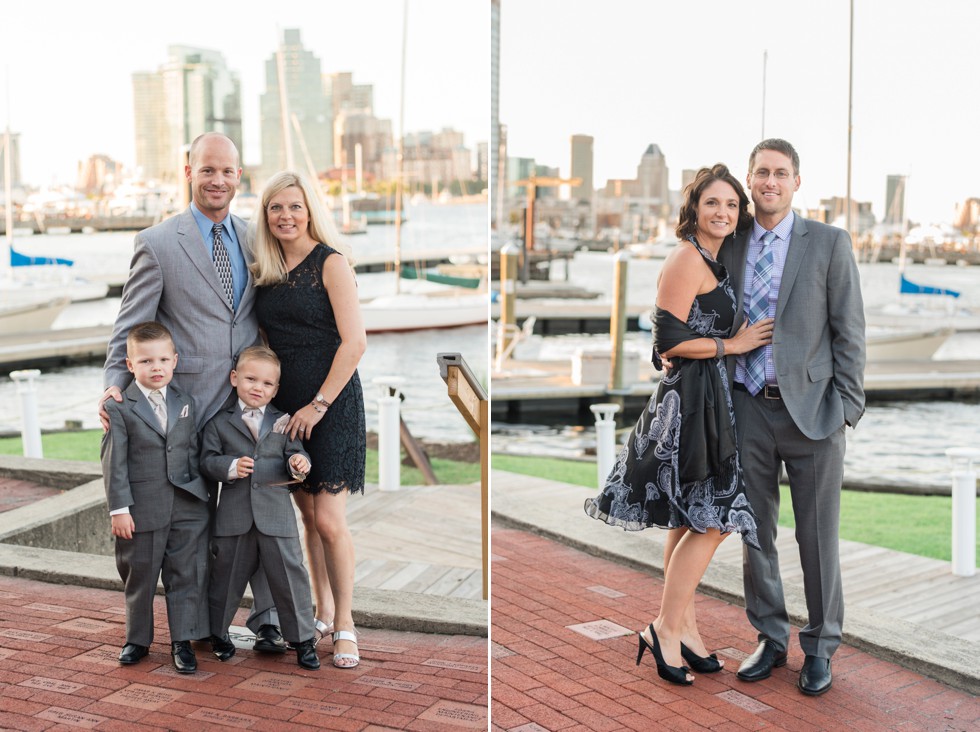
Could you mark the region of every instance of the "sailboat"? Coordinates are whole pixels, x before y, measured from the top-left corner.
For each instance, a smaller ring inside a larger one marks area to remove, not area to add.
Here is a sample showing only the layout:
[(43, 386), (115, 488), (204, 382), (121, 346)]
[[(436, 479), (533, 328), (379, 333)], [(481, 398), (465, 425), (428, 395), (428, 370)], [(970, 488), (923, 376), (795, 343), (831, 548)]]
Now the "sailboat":
[(402, 293), (402, 276), (401, 230), (404, 219), (404, 122), (408, 0), (404, 0), (400, 95), (399, 129), (395, 199), (395, 294), (361, 302), (361, 310), (367, 332), (400, 331), (455, 327), (467, 325), (487, 324), (489, 316), (489, 293), (485, 286), (478, 293), (465, 287), (431, 284), (421, 281), (417, 283), (420, 287), (411, 293)]

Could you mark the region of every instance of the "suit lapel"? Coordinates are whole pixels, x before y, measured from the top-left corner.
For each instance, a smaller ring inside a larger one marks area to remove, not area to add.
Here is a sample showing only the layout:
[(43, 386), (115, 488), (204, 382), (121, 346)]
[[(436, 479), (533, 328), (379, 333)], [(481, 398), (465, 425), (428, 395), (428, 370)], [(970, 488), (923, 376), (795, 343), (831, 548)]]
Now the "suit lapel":
[(247, 279), (246, 284), (237, 312), (246, 312), (245, 307), (254, 296), (254, 286), (252, 273), (250, 267), (254, 263), (254, 258), (248, 238), (248, 229), (246, 223), (236, 216), (232, 216), (231, 220), (234, 226), (239, 243), (239, 247), (245, 260), (247, 273)]
[(193, 214), (189, 207), (180, 217), (177, 234), (178, 243), (186, 254), (189, 260), (199, 271), (205, 280), (219, 297), (224, 306), (230, 309), (222, 286), (220, 282), (213, 262), (208, 254), (208, 248), (202, 237)]
[(795, 215), (793, 229), (787, 252), (780, 284), (776, 312), (776, 320), (779, 320), (785, 307), (799, 272), (809, 244), (808, 230), (802, 217)]
[(274, 409), (270, 403), (266, 408), (264, 413), (263, 420), (260, 432), (260, 440), (263, 439), (271, 432), (272, 428), (276, 421), (283, 413)]
[(240, 432), (251, 442), (255, 442), (254, 438), (243, 418), (243, 413), (236, 402), (228, 411), (229, 415), (229, 422), (233, 428)]
[[(126, 389), (125, 395), (132, 403), (133, 412), (145, 422), (150, 427), (162, 437), (166, 438), (166, 434), (162, 430), (151, 405), (148, 400), (142, 393), (134, 380)], [(168, 418), (168, 426), (170, 425), (169, 416)]]

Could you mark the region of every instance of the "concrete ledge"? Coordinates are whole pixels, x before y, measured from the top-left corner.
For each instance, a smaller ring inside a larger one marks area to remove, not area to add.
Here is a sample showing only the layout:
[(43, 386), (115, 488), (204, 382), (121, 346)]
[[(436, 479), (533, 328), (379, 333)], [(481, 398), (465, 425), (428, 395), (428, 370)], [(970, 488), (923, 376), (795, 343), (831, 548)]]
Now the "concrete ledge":
[[(354, 620), (358, 625), (393, 630), (480, 636), (488, 636), (488, 607), (487, 602), (394, 591), (354, 588)], [(113, 557), (34, 547), (0, 544), (0, 574), (50, 583), (82, 586), (119, 591), (124, 590)], [(251, 607), (252, 597), (247, 592), (241, 606)], [(163, 595), (163, 586), (159, 584), (156, 592)]]
[(32, 458), (2, 455), (0, 459), (0, 475), (65, 490), (69, 490), (87, 482), (102, 478), (102, 469), (100, 463), (81, 461), (54, 460), (45, 458)]
[(108, 530), (106, 502), (101, 476), (73, 489), (0, 514), (0, 542), (35, 547), (111, 556), (114, 552), (112, 539)]
[[(509, 489), (494, 491), (492, 517), (498, 524), (535, 533), (595, 556), (663, 577), (663, 541), (647, 540), (641, 548), (628, 531), (617, 531), (601, 522), (588, 519), (581, 504), (596, 491), (575, 486), (564, 486), (565, 490), (557, 500), (551, 491), (546, 501), (528, 500)], [(975, 695), (980, 693), (980, 643), (971, 642), (852, 605), (847, 607), (843, 637), (845, 643)], [(714, 558), (708, 568), (697, 591), (744, 607), (741, 565)], [(802, 585), (784, 582), (784, 593), (791, 622), (801, 627), (807, 623), (805, 596)], [(563, 485), (537, 478), (528, 478), (538, 484)], [(641, 554), (637, 550), (645, 547), (652, 549)], [(754, 631), (747, 623), (748, 632)]]

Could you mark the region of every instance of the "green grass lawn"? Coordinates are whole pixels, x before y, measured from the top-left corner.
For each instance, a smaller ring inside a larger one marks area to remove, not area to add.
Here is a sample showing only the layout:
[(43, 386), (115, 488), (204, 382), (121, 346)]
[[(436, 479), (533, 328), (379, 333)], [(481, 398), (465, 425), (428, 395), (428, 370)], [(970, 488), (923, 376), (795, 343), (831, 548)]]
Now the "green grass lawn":
[[(951, 498), (942, 496), (921, 496), (851, 491), (844, 491), (842, 495), (841, 520), (841, 538), (947, 561), (951, 560)], [(545, 478), (591, 488), (596, 486), (596, 463), (520, 456), (493, 455), (492, 468)], [(779, 524), (788, 528), (795, 526), (788, 486), (782, 486)], [(978, 541), (978, 562), (980, 562), (980, 541)], [(980, 506), (978, 506), (978, 524), (980, 524)]]
[[(98, 462), (102, 432), (98, 430), (42, 434), (42, 449), (44, 457), (54, 459), (90, 461)], [(431, 462), (434, 474), (444, 484), (465, 484), (480, 481), (480, 465), (469, 463), (433, 458)], [(0, 455), (23, 455), (21, 437), (0, 438)], [(423, 485), (424, 481), (422, 474), (417, 468), (401, 465), (401, 485)], [(378, 483), (378, 458), (376, 450), (368, 450), (366, 462), (366, 482), (371, 483)]]

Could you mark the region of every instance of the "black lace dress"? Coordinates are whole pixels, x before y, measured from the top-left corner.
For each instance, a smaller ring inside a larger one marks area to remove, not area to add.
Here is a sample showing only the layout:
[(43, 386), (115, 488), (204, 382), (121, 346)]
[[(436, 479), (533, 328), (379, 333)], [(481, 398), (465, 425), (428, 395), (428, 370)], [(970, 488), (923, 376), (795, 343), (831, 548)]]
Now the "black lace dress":
[[(701, 534), (708, 529), (741, 533), (744, 543), (758, 547), (757, 521), (744, 492), (741, 468), (734, 439), (734, 419), (724, 358), (688, 359), (674, 357), (655, 394), (641, 414), (599, 496), (586, 500), (585, 511), (589, 516), (630, 531), (649, 527), (674, 528), (686, 527)], [(661, 329), (671, 328), (681, 342), (696, 337), (727, 337), (734, 321), (736, 301), (726, 269), (692, 240), (718, 280), (717, 288), (695, 297), (686, 324), (664, 311), (657, 310), (657, 348), (665, 350)]]
[[(289, 272), (287, 282), (257, 289), (256, 309), (260, 326), (264, 330), (270, 346), (280, 359), (282, 367), (279, 390), (272, 403), (291, 415), (312, 401), (323, 384), (341, 342), (333, 310), (322, 279), (323, 264), (328, 256), (342, 254), (323, 244), (317, 244), (306, 259)], [(311, 458), (312, 470), (300, 488), (308, 493), (349, 491), (364, 492), (366, 441), (364, 402), (359, 376), (356, 371), (303, 445)]]

